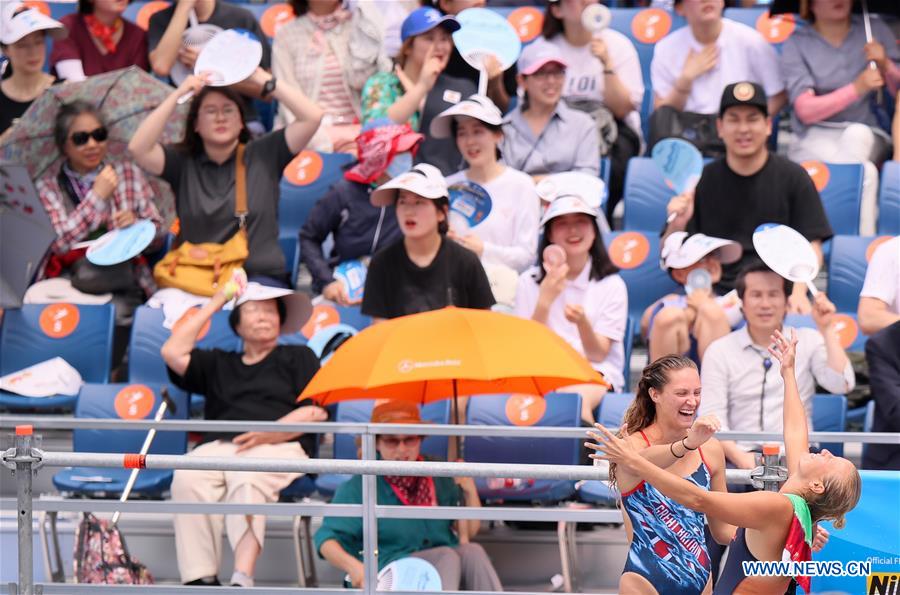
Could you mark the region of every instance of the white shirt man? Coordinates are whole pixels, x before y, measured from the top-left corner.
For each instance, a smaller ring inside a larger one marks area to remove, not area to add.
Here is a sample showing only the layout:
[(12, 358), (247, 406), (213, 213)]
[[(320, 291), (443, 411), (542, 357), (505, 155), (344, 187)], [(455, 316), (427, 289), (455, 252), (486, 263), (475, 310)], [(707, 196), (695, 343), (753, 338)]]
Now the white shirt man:
[[(853, 369), (842, 347), (833, 320), (834, 306), (822, 292), (817, 295), (813, 309), (813, 317), (819, 330), (795, 329), (782, 326), (787, 307), (788, 282), (759, 263), (747, 267), (738, 277), (737, 286), (747, 325), (713, 342), (708, 348), (702, 361), (701, 374), (703, 393), (698, 415), (716, 414), (722, 422), (722, 431), (758, 431), (781, 432), (783, 428), (783, 384), (777, 360), (769, 356), (767, 349), (772, 333), (779, 329), (789, 337), (795, 331), (799, 339), (795, 367), (799, 392), (809, 415), (811, 411), (811, 399), (817, 383), (830, 392), (844, 394), (856, 385)], [(759, 444), (722, 440), (722, 446), (728, 460), (739, 468), (753, 468), (756, 457), (748, 451)]]
[(900, 235), (876, 247), (868, 266), (858, 308), (858, 318), (861, 329), (865, 334), (870, 335), (900, 320)]
[(776, 51), (757, 31), (745, 25), (722, 17), (724, 1), (676, 0), (676, 9), (687, 19), (688, 25), (671, 33), (656, 44), (651, 65), (651, 77), (655, 106), (668, 105), (678, 110), (712, 115), (718, 111), (718, 100), (727, 84), (745, 80), (756, 82), (762, 85), (769, 100), (769, 113), (777, 114), (786, 101), (785, 88)]

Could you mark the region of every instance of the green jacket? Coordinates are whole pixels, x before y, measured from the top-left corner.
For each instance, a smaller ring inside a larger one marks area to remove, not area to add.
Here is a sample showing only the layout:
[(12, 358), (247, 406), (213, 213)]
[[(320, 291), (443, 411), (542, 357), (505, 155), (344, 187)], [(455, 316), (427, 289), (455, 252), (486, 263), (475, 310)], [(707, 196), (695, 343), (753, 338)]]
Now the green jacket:
[[(458, 546), (458, 537), (452, 532), (453, 520), (378, 519), (378, 558), (379, 570), (391, 562), (421, 550), (442, 546)], [(331, 538), (337, 540), (346, 552), (362, 561), (363, 545), (362, 519), (358, 517), (324, 517), (322, 525), (314, 537), (315, 549), (319, 554), (323, 543)], [(338, 488), (332, 500), (333, 504), (362, 504), (362, 476), (355, 475)], [(460, 490), (452, 478), (434, 477), (438, 506), (460, 506)], [(377, 503), (381, 505), (403, 505), (384, 478), (379, 476), (377, 480)]]

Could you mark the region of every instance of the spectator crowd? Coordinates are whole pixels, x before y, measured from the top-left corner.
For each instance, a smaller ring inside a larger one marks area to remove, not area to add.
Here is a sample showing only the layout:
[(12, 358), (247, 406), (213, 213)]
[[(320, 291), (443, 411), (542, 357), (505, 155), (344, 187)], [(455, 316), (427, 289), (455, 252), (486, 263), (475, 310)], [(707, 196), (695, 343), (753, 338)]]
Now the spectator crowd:
[[(135, 308), (150, 300), (171, 314), (199, 304), (199, 313), (175, 329), (161, 351), (173, 384), (206, 397), (206, 419), (303, 422), (328, 420), (328, 412), (311, 402), (294, 401), (321, 365), (309, 347), (278, 343), (309, 315), (310, 298), (358, 309), (375, 322), (451, 306), (498, 310), (548, 326), (602, 373), (611, 388), (580, 384), (564, 390), (582, 395), (581, 422), (591, 425), (607, 391), (628, 392), (631, 324), (651, 357), (686, 356), (677, 368), (699, 369), (702, 397), (692, 414), (715, 414), (725, 431), (782, 431), (784, 381), (767, 348), (776, 330), (789, 337), (798, 315), (812, 318), (798, 333), (795, 369), (798, 394), (809, 416), (814, 392), (847, 394), (857, 381), (838, 331), (837, 309), (826, 295), (782, 278), (758, 259), (751, 236), (764, 222), (788, 225), (808, 239), (822, 266), (834, 231), (817, 188), (801, 162), (858, 163), (864, 168), (858, 235), (876, 235), (879, 186), (899, 182), (878, 177), (883, 162), (900, 159), (900, 109), (891, 120), (890, 106), (900, 99), (900, 48), (896, 35), (878, 15), (871, 16), (871, 35), (849, 0), (799, 2), (801, 23), (778, 51), (754, 29), (723, 16), (724, 0), (674, 0), (674, 10), (687, 23), (658, 41), (649, 70), (653, 110), (643, 111), (645, 81), (635, 43), (612, 27), (594, 34), (582, 24), (582, 11), (598, 0), (546, 0), (542, 30), (508, 69), (489, 58), (483, 72), (471, 67), (453, 44), (460, 11), (488, 4), (483, 0), (394, 1), (290, 0), (295, 17), (279, 26), (271, 43), (249, 10), (222, 0), (180, 0), (151, 16), (146, 31), (123, 17), (129, 0), (79, 0), (76, 11), (57, 21), (20, 2), (4, 1), (0, 7), (0, 49), (6, 60), (0, 84), (0, 144), (27, 130), (29, 106), (44, 94), (126, 67), (141, 69), (170, 84), (169, 94), (137, 126), (123, 151), (111, 150), (110, 126), (99, 106), (82, 100), (61, 105), (55, 116), (53, 139), (60, 158), (33, 183), (56, 234), (25, 301), (42, 302), (41, 282), (67, 279), (64, 302), (112, 301), (116, 307), (116, 360), (122, 363)], [(707, 161), (695, 189), (671, 196), (661, 208), (659, 265), (679, 290), (657, 295), (635, 321), (629, 317), (630, 289), (608, 244), (620, 222), (629, 159), (647, 154), (654, 143), (690, 128)], [(866, 344), (877, 431), (900, 432), (900, 238), (880, 244), (869, 263), (857, 316)], [(378, 521), (382, 565), (408, 555), (432, 562), (447, 589), (501, 590), (500, 580), (485, 550), (473, 541), (479, 521)], [(218, 584), (223, 530), (234, 553), (233, 585), (251, 587), (266, 534), (262, 516), (175, 515), (179, 571), (185, 584)], [(302, 275), (297, 279), (279, 244), (282, 172), (302, 150), (352, 155), (336, 182), (319, 196), (298, 231)], [(182, 501), (272, 502), (297, 474), (177, 471), (172, 496)], [(209, 30), (246, 29), (263, 45), (260, 65), (246, 80), (223, 88), (193, 69), (201, 47), (191, 40)], [(378, 477), (378, 503), (417, 506), (481, 505), (471, 478)], [(302, 458), (315, 455), (311, 435), (248, 432), (204, 435), (192, 455)], [(362, 525), (358, 518), (327, 518), (314, 539), (317, 553), (361, 586)], [(153, 222), (155, 236), (143, 253), (121, 264), (102, 268), (87, 261), (82, 243), (140, 220)], [(223, 307), (242, 346), (237, 353), (196, 347), (202, 326)], [(391, 435), (378, 437), (377, 451), (384, 460), (421, 460), (421, 436)], [(422, 423), (417, 407), (389, 401), (374, 407), (373, 423)], [(219, 251), (206, 284), (184, 283), (183, 269), (198, 250)], [(752, 469), (761, 444), (722, 441), (728, 466)], [(900, 449), (872, 444), (864, 454), (867, 467), (900, 469)], [(159, 180), (171, 187), (179, 227), (173, 235), (155, 194)], [(362, 262), (366, 281), (360, 298), (339, 270), (348, 262)], [(334, 503), (360, 503), (361, 481), (358, 475), (337, 490)], [(183, 137), (173, 142), (164, 133), (173, 118), (183, 124)], [(230, 258), (247, 273), (220, 273), (219, 264)], [(191, 94), (186, 114), (178, 107)]]

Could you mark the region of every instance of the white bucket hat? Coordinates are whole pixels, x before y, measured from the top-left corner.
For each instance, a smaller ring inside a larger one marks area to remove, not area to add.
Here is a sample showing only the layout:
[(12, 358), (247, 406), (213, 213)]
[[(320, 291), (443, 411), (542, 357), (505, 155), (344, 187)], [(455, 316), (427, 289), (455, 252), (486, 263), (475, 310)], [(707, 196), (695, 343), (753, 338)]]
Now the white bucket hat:
[(21, 2), (0, 2), (0, 43), (7, 45), (15, 43), (31, 33), (44, 30), (55, 39), (60, 39), (67, 36), (68, 32), (63, 24), (45, 15), (35, 8), (28, 8), (17, 13), (15, 12), (27, 6)]
[(499, 126), (503, 123), (503, 117), (498, 107), (487, 97), (475, 94), (445, 110), (432, 120), (429, 129), (430, 135), (435, 138), (447, 138), (451, 136), (451, 126), (454, 116), (467, 116), (481, 121), (488, 125)]
[(248, 301), (263, 301), (273, 299), (280, 299), (285, 306), (286, 314), (280, 328), (280, 335), (298, 333), (312, 314), (312, 305), (310, 299), (306, 294), (289, 289), (266, 286), (256, 282), (250, 282), (244, 292), (236, 302), (235, 309)]
[(370, 199), (372, 205), (380, 207), (393, 205), (396, 200), (399, 190), (406, 190), (423, 197), (434, 200), (443, 197), (449, 198), (448, 189), (444, 178), (439, 169), (429, 164), (422, 163), (415, 166), (410, 170), (395, 177), (381, 186), (372, 193)]
[(541, 199), (550, 203), (558, 197), (569, 194), (580, 197), (588, 206), (599, 209), (607, 193), (606, 185), (603, 180), (596, 176), (582, 172), (562, 172), (544, 177), (536, 186), (535, 191)]
[(540, 226), (543, 227), (552, 219), (567, 214), (580, 213), (588, 215), (596, 219), (600, 214), (598, 209), (587, 204), (580, 196), (572, 194), (563, 194), (554, 199), (548, 206), (543, 215), (540, 222)]
[(666, 239), (661, 250), (661, 266), (664, 270), (685, 268), (698, 262), (710, 253), (724, 265), (738, 261), (742, 254), (742, 248), (740, 244), (730, 240), (698, 234), (689, 235), (685, 230), (671, 233)]

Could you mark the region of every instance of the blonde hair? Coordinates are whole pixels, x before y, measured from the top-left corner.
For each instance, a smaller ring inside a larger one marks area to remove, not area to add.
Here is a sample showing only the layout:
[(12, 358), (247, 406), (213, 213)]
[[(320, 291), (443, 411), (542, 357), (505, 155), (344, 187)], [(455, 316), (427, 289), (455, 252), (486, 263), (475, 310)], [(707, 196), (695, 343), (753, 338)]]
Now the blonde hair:
[(810, 510), (811, 517), (813, 522), (821, 520), (830, 520), (836, 529), (842, 529), (846, 523), (845, 515), (855, 507), (861, 497), (861, 479), (858, 471), (854, 466), (852, 474), (845, 478), (840, 477), (838, 473), (832, 471), (823, 478), (824, 490), (821, 494), (809, 494), (805, 496)]
[[(623, 425), (627, 425), (627, 432), (632, 433), (642, 430), (652, 424), (656, 418), (656, 408), (650, 394), (651, 389), (660, 391), (668, 384), (670, 373), (679, 370), (688, 368), (697, 369), (696, 363), (689, 358), (679, 355), (668, 355), (660, 358), (651, 363), (643, 369), (635, 398), (623, 416)], [(612, 489), (617, 490), (616, 464), (611, 462), (609, 470), (609, 484)], [(621, 436), (621, 431), (617, 434)]]

